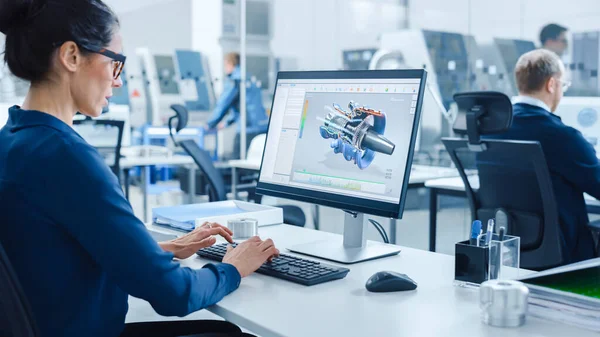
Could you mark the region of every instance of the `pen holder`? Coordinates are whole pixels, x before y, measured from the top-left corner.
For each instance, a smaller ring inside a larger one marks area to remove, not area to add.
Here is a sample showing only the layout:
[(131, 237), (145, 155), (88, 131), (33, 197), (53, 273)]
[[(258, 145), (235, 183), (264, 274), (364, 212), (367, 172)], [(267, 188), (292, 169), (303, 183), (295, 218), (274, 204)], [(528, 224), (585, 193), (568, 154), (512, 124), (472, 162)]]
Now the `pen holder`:
[[(499, 241), (498, 235), (494, 234), (489, 246), (479, 245), (472, 245), (467, 241), (460, 242), (455, 245), (455, 283), (460, 286), (474, 286), (478, 287), (481, 283), (491, 279), (496, 279), (517, 278), (518, 274), (520, 253), (520, 238), (506, 235), (502, 241)], [(482, 243), (486, 241), (484, 234)]]
[(494, 236), (489, 245), (490, 250), (489, 259), (489, 280), (501, 280), (516, 279), (519, 277), (520, 259), (520, 237), (506, 235), (502, 241), (499, 241), (497, 235)]

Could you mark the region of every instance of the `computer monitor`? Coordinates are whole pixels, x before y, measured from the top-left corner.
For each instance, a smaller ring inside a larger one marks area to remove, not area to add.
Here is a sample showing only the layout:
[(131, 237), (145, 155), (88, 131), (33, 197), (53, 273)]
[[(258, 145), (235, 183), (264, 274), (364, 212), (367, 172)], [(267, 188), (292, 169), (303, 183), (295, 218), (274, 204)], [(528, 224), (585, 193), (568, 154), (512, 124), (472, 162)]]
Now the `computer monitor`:
[(122, 82), (122, 86), (117, 88), (113, 88), (113, 95), (110, 100), (110, 103), (119, 105), (123, 105), (130, 106), (129, 87), (129, 81), (127, 76), (127, 72), (128, 71), (124, 70), (121, 75)]
[(371, 61), (373, 57), (378, 50), (374, 48), (367, 48), (369, 49), (364, 49), (346, 50), (342, 51), (343, 61), (343, 70), (368, 70)]
[(211, 77), (208, 65), (208, 60), (199, 52), (188, 50), (175, 50), (176, 59), (181, 81), (180, 85), (188, 91), (184, 94), (181, 89), (186, 108), (192, 113), (197, 112), (206, 112), (211, 111), (216, 100)]
[(600, 158), (600, 97), (563, 97), (556, 111), (556, 113), (566, 125), (570, 126), (580, 131), (585, 139), (595, 148), (597, 156)]
[(364, 213), (393, 218), (402, 217), (423, 99), (427, 73), (423, 70), (382, 70), (372, 71), (280, 72), (278, 75), (257, 190), (261, 194), (313, 203), (340, 209), (346, 212), (343, 246), (327, 241), (290, 247), (292, 251), (344, 263), (353, 263), (398, 254), (398, 247), (366, 241), (365, 234)]
[(175, 66), (173, 58), (171, 55), (155, 55), (154, 60), (158, 77), (158, 81), (161, 94), (166, 95), (180, 95), (179, 87), (177, 82)]

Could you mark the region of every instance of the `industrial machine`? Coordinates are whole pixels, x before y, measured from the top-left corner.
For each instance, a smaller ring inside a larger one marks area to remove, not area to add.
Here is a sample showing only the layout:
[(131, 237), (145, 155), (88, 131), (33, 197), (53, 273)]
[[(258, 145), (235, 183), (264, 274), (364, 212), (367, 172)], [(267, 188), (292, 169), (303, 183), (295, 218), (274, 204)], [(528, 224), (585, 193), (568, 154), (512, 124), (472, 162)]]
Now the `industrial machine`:
[(364, 49), (345, 50), (342, 52), (343, 62), (343, 70), (368, 70), (371, 60), (377, 51), (377, 48), (368, 48)]
[(600, 68), (600, 31), (588, 32), (574, 33), (572, 37), (571, 50), (571, 62), (568, 66), (572, 83), (571, 88), (567, 91), (566, 96), (600, 96), (600, 78), (598, 73)]

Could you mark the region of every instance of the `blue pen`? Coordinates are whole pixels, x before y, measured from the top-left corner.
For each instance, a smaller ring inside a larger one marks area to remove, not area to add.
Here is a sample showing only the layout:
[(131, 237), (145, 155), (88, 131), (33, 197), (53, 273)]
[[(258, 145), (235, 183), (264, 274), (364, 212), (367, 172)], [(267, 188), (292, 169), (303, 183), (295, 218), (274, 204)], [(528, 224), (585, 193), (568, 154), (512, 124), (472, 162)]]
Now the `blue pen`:
[(485, 240), (485, 246), (489, 246), (490, 243), (492, 238), (494, 227), (494, 219), (489, 219), (488, 222), (487, 226), (487, 230)]
[(478, 242), (477, 242), (479, 234), (481, 233), (482, 226), (482, 222), (478, 220), (475, 220), (472, 225), (470, 240), (469, 240), (471, 245), (477, 245)]

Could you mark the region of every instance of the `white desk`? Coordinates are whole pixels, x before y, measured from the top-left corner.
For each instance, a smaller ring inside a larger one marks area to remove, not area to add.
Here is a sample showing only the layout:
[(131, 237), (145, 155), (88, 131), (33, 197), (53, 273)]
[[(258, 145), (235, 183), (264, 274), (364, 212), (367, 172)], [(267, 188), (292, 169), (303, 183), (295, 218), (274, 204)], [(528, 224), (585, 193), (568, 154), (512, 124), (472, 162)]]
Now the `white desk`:
[[(125, 172), (130, 169), (136, 167), (140, 167), (145, 168), (151, 166), (185, 166), (189, 168), (189, 177), (188, 181), (189, 185), (189, 203), (192, 203), (195, 195), (195, 173), (196, 165), (192, 157), (181, 155), (155, 155), (151, 156), (127, 156), (120, 159), (120, 169)], [(143, 206), (144, 212), (143, 219), (145, 223), (147, 220), (148, 196), (146, 182), (146, 169), (141, 169), (141, 175), (143, 199)], [(126, 189), (128, 189), (128, 182), (126, 181)]]
[(195, 165), (194, 160), (190, 156), (178, 155), (173, 155), (169, 156), (129, 156), (121, 158), (120, 163), (120, 167), (123, 169), (137, 167), (156, 166), (161, 165), (168, 166), (166, 165), (178, 166)]
[(410, 177), (409, 181), (409, 188), (413, 187), (411, 185), (422, 185), (418, 187), (423, 187), (425, 182), (429, 180), (434, 179), (449, 177), (454, 177), (458, 176), (458, 172), (456, 168), (440, 167), (421, 165), (412, 165)]
[[(208, 310), (263, 337), (298, 337), (343, 336), (356, 337), (379, 336), (460, 336), (497, 337), (528, 336), (570, 336), (585, 337), (599, 335), (581, 329), (528, 317), (526, 325), (517, 329), (502, 329), (489, 327), (480, 322), (479, 296), (477, 290), (453, 287), (454, 267), (454, 257), (402, 247), (402, 252), (397, 256), (351, 265), (349, 274), (343, 279), (308, 287), (258, 274), (254, 274), (243, 280), (239, 289)], [(283, 247), (319, 240), (341, 241), (341, 235), (284, 225), (259, 228), (261, 237), (273, 239), (282, 252), (289, 254)], [(372, 274), (384, 270), (389, 270), (405, 273), (418, 283), (418, 290), (410, 292), (384, 293), (370, 293), (365, 290), (365, 283)], [(195, 269), (200, 268), (208, 261), (194, 256), (180, 263)]]
[[(447, 177), (454, 177), (458, 176), (458, 171), (454, 168), (428, 166), (424, 165), (412, 165), (409, 181), (408, 189), (415, 188), (421, 188), (425, 186), (425, 182), (429, 180)], [(237, 200), (237, 169), (243, 169), (256, 171), (260, 170), (261, 163), (256, 160), (232, 160), (227, 163), (231, 166), (232, 178), (232, 190), (233, 198)], [(397, 223), (396, 219), (390, 219), (390, 242), (394, 245), (396, 242), (396, 236)], [(318, 228), (318, 206), (315, 205), (313, 217), (315, 224), (315, 228)]]
[[(440, 195), (445, 195), (461, 197), (466, 197), (465, 189), (465, 185), (460, 177), (453, 177), (447, 178), (429, 180), (425, 182), (424, 186), (430, 190), (430, 201), (429, 210), (430, 216), (429, 251), (435, 251), (436, 241), (438, 197)], [(600, 201), (585, 193), (584, 196), (589, 213), (600, 214)], [(479, 179), (478, 175), (471, 175), (469, 178), (469, 182), (474, 190), (479, 189)]]
[[(409, 188), (414, 188), (423, 187), (425, 182), (432, 179), (448, 177), (454, 177), (458, 176), (458, 172), (455, 168), (439, 167), (420, 165), (412, 165), (409, 183)], [(256, 171), (260, 171), (261, 162), (256, 160), (230, 160), (228, 163), (232, 171), (232, 192), (235, 200), (237, 197), (237, 169), (243, 169)]]

